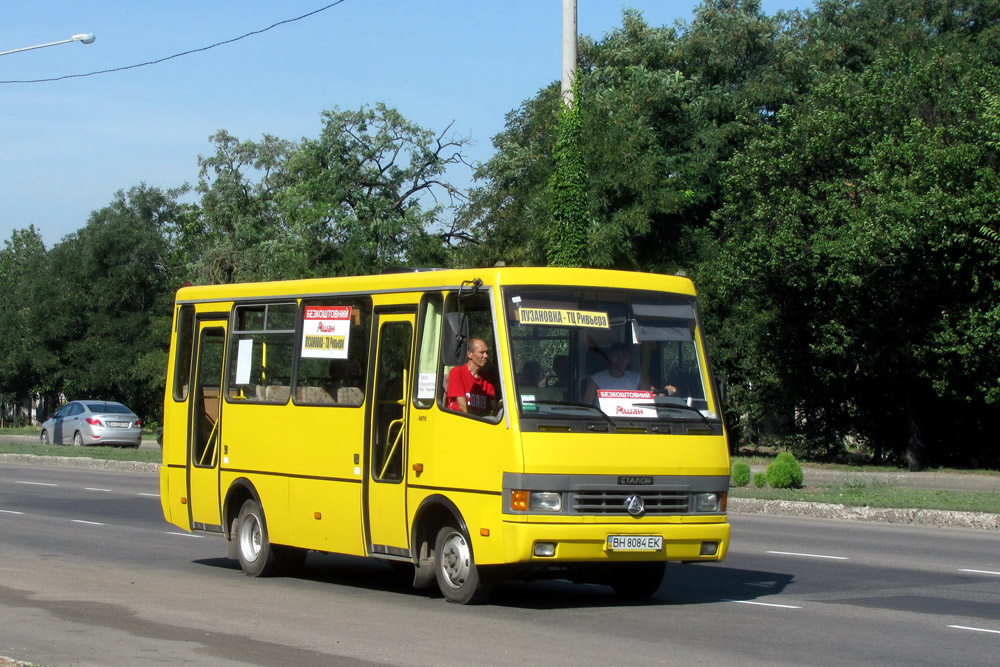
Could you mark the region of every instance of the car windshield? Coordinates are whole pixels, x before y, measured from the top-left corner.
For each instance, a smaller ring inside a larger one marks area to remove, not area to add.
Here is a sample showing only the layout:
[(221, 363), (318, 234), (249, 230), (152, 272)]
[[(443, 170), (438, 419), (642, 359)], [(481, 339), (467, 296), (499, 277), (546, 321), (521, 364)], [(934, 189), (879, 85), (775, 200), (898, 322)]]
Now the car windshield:
[(132, 414), (130, 409), (123, 405), (118, 403), (104, 402), (92, 402), (86, 404), (88, 409), (93, 413), (112, 414)]
[(718, 416), (710, 409), (706, 389), (707, 377), (700, 360), (695, 299), (685, 295), (638, 291), (509, 287), (504, 292), (518, 406), (523, 417), (534, 418), (640, 420), (718, 422)]

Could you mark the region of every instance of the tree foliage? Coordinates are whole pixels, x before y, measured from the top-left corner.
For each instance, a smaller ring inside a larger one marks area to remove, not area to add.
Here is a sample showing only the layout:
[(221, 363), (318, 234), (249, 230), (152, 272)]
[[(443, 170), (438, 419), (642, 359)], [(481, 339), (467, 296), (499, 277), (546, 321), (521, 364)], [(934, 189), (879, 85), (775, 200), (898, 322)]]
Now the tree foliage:
[(847, 443), (867, 445), (879, 458), (909, 463), (998, 463), (1000, 448), (991, 428), (1000, 408), (1000, 2), (820, 0), (809, 11), (765, 15), (758, 0), (705, 0), (689, 24), (650, 27), (638, 12), (625, 11), (621, 26), (599, 40), (581, 39), (576, 113), (560, 114), (559, 84), (554, 81), (508, 114), (493, 157), (476, 169), (476, 186), (466, 196), (451, 182), (468, 140), (421, 127), (385, 105), (323, 112), (319, 136), (294, 142), (267, 135), (259, 141), (240, 140), (223, 130), (211, 138), (214, 154), (201, 159), (195, 202), (181, 203), (184, 193), (140, 186), (118, 194), (79, 231), (47, 250), (33, 227), (17, 231), (0, 251), (0, 395), (20, 402), (33, 393), (106, 394), (157, 414), (172, 293), (179, 284), (369, 273), (399, 265), (568, 264), (689, 274), (696, 280), (715, 370), (728, 380), (728, 423), (735, 440), (774, 443), (808, 455), (837, 455)]

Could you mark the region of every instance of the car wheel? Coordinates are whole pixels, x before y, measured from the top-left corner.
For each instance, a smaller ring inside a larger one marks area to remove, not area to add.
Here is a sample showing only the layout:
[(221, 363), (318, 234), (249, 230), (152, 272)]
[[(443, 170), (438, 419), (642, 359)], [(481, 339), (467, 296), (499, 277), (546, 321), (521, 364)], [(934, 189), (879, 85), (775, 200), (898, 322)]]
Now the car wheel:
[(42, 430), (40, 436), (40, 440), (42, 445), (49, 445), (49, 436), (47, 431), (46, 430)]
[(74, 447), (82, 447), (84, 443), (81, 433), (78, 431), (74, 433), (73, 442)]
[(446, 599), (450, 602), (461, 604), (478, 604), (486, 600), (492, 589), (491, 583), (476, 566), (469, 539), (462, 530), (449, 526), (444, 526), (439, 530), (435, 543), (434, 569), (439, 588)]
[(246, 575), (256, 577), (270, 576), (276, 573), (280, 567), (280, 556), (273, 548), (269, 541), (268, 534), (263, 512), (255, 499), (246, 500), (240, 510), (237, 521), (237, 553), (240, 564)]

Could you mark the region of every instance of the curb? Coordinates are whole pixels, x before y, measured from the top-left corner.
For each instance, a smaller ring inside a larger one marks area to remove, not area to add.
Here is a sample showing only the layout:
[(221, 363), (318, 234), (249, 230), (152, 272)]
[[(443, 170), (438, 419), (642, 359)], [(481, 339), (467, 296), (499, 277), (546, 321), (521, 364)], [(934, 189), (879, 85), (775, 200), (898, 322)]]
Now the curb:
[(80, 457), (43, 456), (28, 454), (0, 454), (0, 464), (10, 463), (15, 464), (46, 465), (97, 470), (108, 470), (132, 472), (157, 473), (160, 467), (159, 463), (105, 460)]
[(776, 515), (866, 521), (880, 523), (967, 528), (1000, 531), (1000, 514), (914, 509), (880, 508), (848, 506), (835, 504), (793, 501), (769, 500), (729, 497), (728, 502), (728, 509), (731, 513)]

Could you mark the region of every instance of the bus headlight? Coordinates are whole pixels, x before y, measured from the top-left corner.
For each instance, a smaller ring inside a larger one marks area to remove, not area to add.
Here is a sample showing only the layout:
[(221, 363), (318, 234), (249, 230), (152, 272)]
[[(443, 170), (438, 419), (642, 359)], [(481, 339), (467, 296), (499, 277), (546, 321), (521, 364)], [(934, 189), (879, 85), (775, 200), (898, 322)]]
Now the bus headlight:
[(695, 512), (720, 512), (722, 505), (722, 500), (723, 494), (717, 493), (699, 493), (695, 495)]
[(530, 511), (560, 512), (562, 509), (562, 494), (557, 492), (530, 492), (529, 507)]

